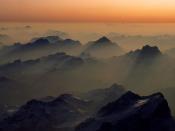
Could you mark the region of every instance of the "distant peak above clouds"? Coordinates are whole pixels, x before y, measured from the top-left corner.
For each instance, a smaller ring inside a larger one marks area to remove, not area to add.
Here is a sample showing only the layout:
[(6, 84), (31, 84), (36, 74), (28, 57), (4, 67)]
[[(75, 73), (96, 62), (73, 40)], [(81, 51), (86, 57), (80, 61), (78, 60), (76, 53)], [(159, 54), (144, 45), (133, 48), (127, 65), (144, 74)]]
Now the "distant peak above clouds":
[(156, 46), (144, 45), (146, 46), (144, 46), (140, 49), (134, 50), (136, 51), (131, 51), (126, 55), (132, 56), (136, 56), (140, 58), (148, 58), (152, 57), (159, 56), (162, 54), (159, 48)]
[(102, 37), (98, 39), (99, 40), (89, 42), (86, 47), (84, 51), (83, 50), (83, 54), (88, 54), (93, 57), (100, 58), (107, 58), (115, 56), (118, 56), (122, 54), (123, 52), (122, 48), (116, 43), (111, 41), (110, 39), (105, 36)]
[(111, 43), (111, 40), (105, 36), (104, 36), (100, 38), (96, 41), (94, 42), (97, 43)]

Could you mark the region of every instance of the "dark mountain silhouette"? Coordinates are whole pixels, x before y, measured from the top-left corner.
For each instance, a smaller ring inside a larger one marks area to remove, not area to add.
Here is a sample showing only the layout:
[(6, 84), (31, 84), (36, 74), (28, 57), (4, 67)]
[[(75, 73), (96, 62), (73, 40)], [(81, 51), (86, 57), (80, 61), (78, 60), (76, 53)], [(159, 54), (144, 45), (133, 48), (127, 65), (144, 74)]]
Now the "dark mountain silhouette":
[(82, 59), (78, 57), (71, 56), (64, 53), (58, 53), (43, 57), (42, 57), (38, 59), (32, 60), (23, 61), (19, 60), (15, 60), (14, 62), (3, 65), (0, 66), (0, 72), (3, 74), (16, 73), (20, 74), (20, 72), (24, 72), (28, 74), (29, 73), (33, 70), (36, 73), (43, 71), (44, 72), (50, 71), (56, 69), (63, 69), (74, 68), (74, 67), (82, 65), (84, 63), (83, 59)]
[(31, 41), (31, 42), (24, 44), (22, 44), (18, 43), (13, 45), (7, 46), (2, 47), (0, 51), (0, 59), (2, 56), (2, 60), (1, 63), (5, 63), (14, 61), (15, 59), (19, 59), (24, 60), (35, 59), (44, 56), (59, 52), (65, 52), (72, 55), (74, 54), (78, 55), (80, 51), (81, 45), (82, 44), (78, 41), (77, 41), (70, 39), (61, 39), (60, 37), (56, 36), (48, 36), (46, 37), (36, 38)]
[(108, 104), (101, 109), (93, 118), (87, 120), (78, 126), (76, 131), (173, 131), (175, 128), (175, 123), (172, 116), (167, 102), (163, 95), (160, 93), (152, 94), (154, 95), (142, 97), (131, 92), (128, 92), (125, 94), (120, 98), (116, 101)]
[(106, 37), (104, 36), (102, 37), (93, 43), (101, 44), (100, 43), (102, 43), (102, 44), (113, 43)]
[(93, 57), (101, 58), (105, 58), (115, 56), (117, 56), (123, 53), (123, 50), (115, 43), (114, 43), (108, 39), (108, 38), (104, 36), (104, 37), (101, 38), (96, 41), (89, 42), (86, 46), (85, 50), (81, 53), (85, 54), (89, 54)]
[[(175, 123), (171, 114), (167, 101), (161, 93), (156, 93), (152, 95), (148, 96), (140, 96), (130, 91), (126, 92), (125, 91), (122, 86), (115, 84), (108, 88), (95, 90), (88, 93), (89, 94), (83, 97), (89, 99), (85, 100), (81, 99), (70, 94), (64, 94), (57, 97), (48, 97), (45, 99), (39, 99), (41, 100), (34, 99), (28, 102), (22, 106), (18, 108), (7, 108), (10, 109), (15, 109), (11, 114), (3, 115), (0, 120), (0, 131), (37, 131), (41, 130), (46, 131), (73, 131), (76, 127), (76, 131), (158, 131), (156, 130), (165, 131), (173, 131), (175, 128)], [(101, 109), (96, 113), (95, 107), (98, 102), (103, 103), (106, 105), (101, 104), (98, 109)]]
[(32, 100), (28, 102), (23, 106), (16, 112), (11, 116), (8, 117), (1, 122), (0, 123), (0, 127), (1, 131), (15, 131), (13, 130), (20, 131), (32, 131), (30, 130), (36, 131), (40, 130), (47, 131), (66, 130), (67, 128), (71, 128), (81, 120), (82, 120), (86, 117), (88, 109), (87, 108), (89, 104), (89, 102), (84, 101), (69, 94), (65, 94), (60, 96), (52, 101), (48, 102), (45, 102), (37, 100)]
[[(29, 47), (33, 47), (34, 49), (34, 47), (48, 45), (50, 43), (49, 40), (42, 38), (38, 39), (37, 40), (33, 42), (28, 44), (27, 46), (26, 44), (26, 48)], [(24, 47), (25, 47), (25, 46), (24, 45)]]
[(67, 47), (71, 48), (72, 47), (76, 47), (81, 46), (81, 43), (78, 41), (70, 39), (63, 39), (58, 36), (49, 36), (45, 37), (35, 38), (31, 41), (34, 42), (41, 39), (45, 39), (49, 41), (49, 43), (54, 44), (56, 47), (56, 45), (62, 47)]
[[(19, 108), (14, 112), (10, 115), (5, 116), (5, 113), (4, 115), (2, 120), (1, 118), (0, 127), (1, 131), (5, 130), (7, 131), (16, 130), (20, 131), (25, 130), (29, 131), (32, 130), (37, 131), (42, 129), (43, 130), (49, 131), (62, 130), (67, 131), (67, 129), (71, 129), (86, 119), (97, 111), (97, 104), (101, 103), (98, 105), (98, 109), (99, 109), (105, 104), (105, 105), (109, 102), (111, 102), (117, 99), (122, 95), (124, 90), (122, 86), (115, 84), (113, 84), (110, 88), (95, 90), (88, 93), (89, 94), (91, 94), (92, 98), (88, 100), (88, 99), (85, 100), (81, 98), (81, 99), (70, 94), (65, 94), (61, 95), (58, 97), (47, 97), (40, 99), (35, 99), (28, 102)], [(95, 97), (94, 95), (99, 95), (99, 97)], [(105, 90), (107, 94), (105, 96)], [(83, 98), (87, 98), (87, 94), (86, 96)], [(35, 124), (32, 123), (35, 122)]]
[(158, 47), (154, 46), (152, 46), (146, 45), (141, 48), (143, 49), (138, 49), (134, 51), (132, 51), (126, 54), (126, 56), (133, 57), (137, 57), (139, 59), (145, 59), (154, 58), (159, 56), (162, 55), (162, 54)]
[[(151, 90), (150, 88), (154, 88), (162, 86), (164, 84), (157, 84), (162, 81), (164, 81), (162, 75), (162, 70), (166, 70), (167, 69), (166, 65), (171, 65), (172, 60), (161, 52), (158, 47), (154, 46), (145, 45), (140, 49), (138, 49), (134, 51), (132, 51), (122, 56), (117, 57), (113, 58), (113, 63), (115, 63), (116, 71), (117, 72), (121, 74), (122, 74), (122, 82), (123, 82), (130, 87), (134, 87), (129, 89), (140, 92), (144, 92), (143, 93), (148, 91), (148, 87)], [(155, 77), (159, 82), (154, 82)], [(164, 85), (164, 86), (167, 86), (167, 84)], [(169, 72), (166, 76), (168, 76)], [(149, 86), (152, 85), (151, 87)]]
[(58, 36), (47, 36), (45, 37), (34, 38), (30, 41), (33, 42), (34, 42), (39, 39), (47, 39), (50, 43), (54, 43), (59, 41), (63, 41), (63, 39)]

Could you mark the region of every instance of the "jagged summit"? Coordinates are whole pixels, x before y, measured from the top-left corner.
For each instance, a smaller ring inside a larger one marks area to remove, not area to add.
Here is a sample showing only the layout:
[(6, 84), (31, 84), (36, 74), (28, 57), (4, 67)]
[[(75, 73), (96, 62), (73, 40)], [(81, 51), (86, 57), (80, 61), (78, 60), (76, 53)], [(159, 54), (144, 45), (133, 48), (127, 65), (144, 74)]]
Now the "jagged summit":
[(115, 131), (117, 128), (117, 131), (169, 131), (173, 131), (175, 128), (174, 124), (174, 120), (171, 114), (171, 112), (166, 99), (164, 97), (162, 93), (156, 93), (152, 95), (148, 96), (140, 96), (134, 93), (129, 91), (117, 100), (104, 106), (97, 114), (97, 115), (92, 118), (87, 120), (78, 126), (76, 131), (89, 131), (87, 130), (94, 131)]
[(83, 54), (87, 54), (91, 56), (91, 57), (100, 58), (107, 58), (115, 56), (117, 56), (123, 53), (123, 50), (122, 49), (117, 43), (113, 42), (106, 37), (104, 37), (106, 36), (102, 37), (99, 39), (95, 41), (92, 41), (88, 43), (85, 49), (82, 53)]
[(134, 102), (139, 100), (140, 99), (142, 98), (138, 95), (130, 91), (127, 92), (116, 101), (112, 103), (110, 103), (103, 107), (98, 113), (99, 116), (103, 116), (108, 115), (114, 112), (114, 111), (117, 112), (124, 110), (134, 103)]
[[(130, 113), (136, 113), (141, 112), (143, 113), (142, 115), (153, 113), (161, 113), (158, 115), (167, 115), (167, 117), (171, 116), (171, 113), (167, 102), (164, 97), (162, 93), (156, 93), (149, 96), (140, 96), (130, 91), (129, 91), (120, 98), (116, 101), (112, 103), (110, 103), (102, 108), (98, 113), (100, 117), (105, 116), (111, 115), (112, 114), (121, 112), (129, 110), (134, 111)], [(148, 115), (145, 116), (148, 117)], [(127, 114), (130, 115), (132, 114)], [(137, 111), (138, 109), (138, 112)]]
[(156, 56), (161, 54), (161, 52), (157, 46), (152, 46), (147, 45), (143, 46), (143, 47), (140, 51), (140, 55), (147, 56)]
[(148, 58), (149, 59), (151, 59), (162, 55), (162, 54), (158, 47), (156, 46), (144, 45), (146, 46), (144, 46), (140, 49), (138, 49), (134, 51), (130, 51), (130, 52), (126, 54), (126, 56), (138, 58), (139, 61), (141, 61)]
[(44, 37), (33, 38), (31, 41), (32, 42), (34, 42), (40, 39), (47, 39), (50, 43), (54, 43), (58, 41), (62, 41), (63, 39), (58, 36), (50, 36), (52, 35)]
[(2, 121), (0, 121), (0, 129), (3, 131), (14, 131), (12, 130), (21, 131), (32, 131), (30, 130), (36, 131), (40, 130), (47, 131), (52, 130), (50, 131), (55, 131), (63, 128), (64, 129), (71, 128), (72, 125), (74, 125), (80, 120), (85, 117), (86, 117), (86, 110), (89, 103), (86, 102), (82, 100), (77, 99), (71, 95), (69, 94), (65, 94), (60, 96), (54, 100), (46, 102), (38, 100), (32, 100), (28, 102), (17, 110), (13, 115), (7, 118)]
[(102, 37), (96, 41), (94, 42), (97, 43), (111, 43), (111, 41), (105, 36)]
[(64, 94), (62, 95), (61, 95), (54, 100), (53, 101), (53, 102), (62, 101), (70, 101), (71, 102), (75, 100), (79, 100), (76, 98), (71, 94)]
[(35, 45), (45, 45), (49, 44), (49, 40), (43, 38), (39, 38), (41, 39), (38, 39), (32, 43), (30, 44)]

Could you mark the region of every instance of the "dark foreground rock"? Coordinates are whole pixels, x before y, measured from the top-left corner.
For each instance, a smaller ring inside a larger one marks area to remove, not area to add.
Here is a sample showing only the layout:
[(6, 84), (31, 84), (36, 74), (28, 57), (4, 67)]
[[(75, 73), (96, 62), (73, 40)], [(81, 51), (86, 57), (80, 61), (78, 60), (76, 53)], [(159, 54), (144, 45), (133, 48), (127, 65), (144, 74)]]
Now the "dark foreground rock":
[(175, 124), (170, 110), (167, 102), (163, 95), (161, 93), (157, 93), (150, 96), (142, 97), (131, 92), (128, 92), (116, 101), (108, 104), (101, 109), (94, 117), (87, 120), (81, 124), (77, 127), (76, 131), (174, 131), (175, 129)]

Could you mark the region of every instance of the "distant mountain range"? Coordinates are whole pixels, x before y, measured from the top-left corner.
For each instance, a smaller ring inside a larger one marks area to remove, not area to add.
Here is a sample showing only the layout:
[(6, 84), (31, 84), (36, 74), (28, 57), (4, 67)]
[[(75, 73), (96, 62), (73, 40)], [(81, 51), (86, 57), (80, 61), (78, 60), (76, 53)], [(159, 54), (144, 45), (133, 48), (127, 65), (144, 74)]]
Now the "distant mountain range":
[(143, 49), (139, 49), (134, 51), (132, 51), (127, 54), (133, 56), (137, 56), (141, 59), (143, 59), (147, 57), (155, 57), (162, 54), (158, 47), (154, 46), (152, 46), (146, 45), (141, 48)]
[[(114, 131), (117, 129), (123, 131), (152, 131), (156, 130), (169, 131), (174, 124), (171, 113), (166, 101), (167, 99), (173, 114), (175, 111), (173, 95), (175, 82), (175, 63), (174, 58), (160, 51), (159, 47), (146, 45), (139, 49), (126, 53), (115, 43), (106, 37), (102, 37), (95, 41), (90, 42), (83, 46), (79, 41), (68, 39), (63, 39), (57, 36), (47, 36), (45, 37), (36, 38), (25, 44), (17, 43), (13, 45), (2, 47), (0, 53), (0, 109), (2, 117), (0, 119), (0, 130), (10, 131), (30, 130), (39, 131), (37, 130), (52, 131), (71, 131), (76, 127), (77, 131)], [(150, 96), (143, 97), (131, 92), (126, 92), (129, 90), (145, 95), (160, 91), (165, 94), (166, 100), (160, 92)], [(125, 86), (117, 85), (119, 84), (110, 85), (117, 82)], [(79, 97), (78, 98), (69, 94), (75, 94)], [(159, 128), (157, 123), (161, 123)], [(64, 95), (59, 94), (69, 93)], [(29, 101), (34, 98), (36, 99)]]
[(44, 56), (59, 52), (64, 52), (70, 55), (74, 55), (79, 56), (79, 55), (84, 56), (90, 55), (90, 56), (98, 58), (103, 58), (121, 55), (121, 53), (123, 53), (122, 49), (116, 44), (112, 42), (107, 38), (103, 37), (98, 40), (85, 45), (83, 45), (78, 41), (70, 39), (63, 39), (58, 36), (46, 36), (48, 37), (44, 37), (36, 38), (32, 39), (31, 42), (24, 44), (16, 43), (12, 45), (7, 46), (3, 46), (0, 51), (0, 57), (2, 60), (0, 63), (3, 64), (9, 62), (11, 62), (17, 59), (25, 60), (34, 59)]
[[(159, 47), (155, 46), (145, 45), (141, 48), (125, 53), (119, 45), (105, 36), (93, 41), (91, 41), (84, 45), (79, 41), (52, 35), (32, 39), (30, 42), (24, 44), (18, 43), (0, 48), (0, 131), (89, 131), (175, 131), (175, 122), (173, 116), (175, 113), (174, 99), (175, 85), (175, 59), (171, 53), (160, 51)], [(62, 32), (49, 32), (58, 34), (67, 35)], [(135, 36), (141, 39), (142, 36)], [(121, 83), (112, 85), (111, 83)], [(154, 95), (147, 96), (149, 93)], [(140, 94), (144, 96), (137, 95), (136, 93)], [(157, 93), (153, 94), (155, 92), (163, 92)]]
[[(45, 95), (49, 91), (53, 92), (50, 94), (62, 93), (67, 90), (75, 91), (76, 90), (83, 90), (87, 91), (94, 88), (101, 87), (105, 87), (102, 85), (109, 85), (110, 83), (119, 82), (129, 87), (133, 90), (141, 92), (146, 92), (148, 91), (147, 87), (150, 87), (149, 91), (155, 91), (156, 88), (162, 88), (169, 85), (169, 86), (173, 85), (174, 81), (173, 73), (174, 67), (169, 65), (175, 65), (174, 60), (163, 54), (157, 47), (152, 47), (147, 45), (142, 48), (125, 54), (117, 57), (111, 57), (107, 59), (96, 59), (92, 57), (87, 58), (76, 56), (72, 56), (65, 53), (57, 53), (42, 57), (36, 59), (23, 61), (24, 60), (17, 60), (8, 64), (0, 65), (0, 75), (3, 79), (3, 77), (13, 81), (4, 82), (0, 82), (1, 90), (4, 90), (0, 96), (1, 100), (5, 102), (13, 102), (13, 98), (18, 96), (23, 97), (23, 102), (26, 101), (25, 95), (29, 99), (37, 94), (33, 93), (42, 88), (42, 91), (38, 97)], [(4, 101), (5, 94), (8, 94), (12, 97)], [(155, 83), (153, 80), (156, 78), (161, 81)], [(162, 75), (162, 70), (164, 70), (164, 74), (167, 78)], [(51, 88), (49, 83), (54, 84)], [(24, 96), (16, 95), (18, 94), (22, 94)], [(167, 71), (168, 65), (170, 67)], [(71, 87), (74, 86), (75, 88)]]
[[(26, 60), (39, 58), (40, 57), (49, 55), (54, 53), (61, 52), (66, 52), (70, 54), (72, 54), (76, 53), (77, 49), (79, 49), (81, 45), (79, 41), (75, 41), (70, 39), (62, 39), (57, 36), (47, 36), (49, 37), (45, 37), (37, 38), (26, 44), (15, 43), (17, 44), (2, 47), (1, 49), (0, 58), (1, 56), (3, 61), (0, 63), (7, 62), (11, 62), (15, 60), (16, 59)], [(4, 57), (6, 58), (3, 58)]]

